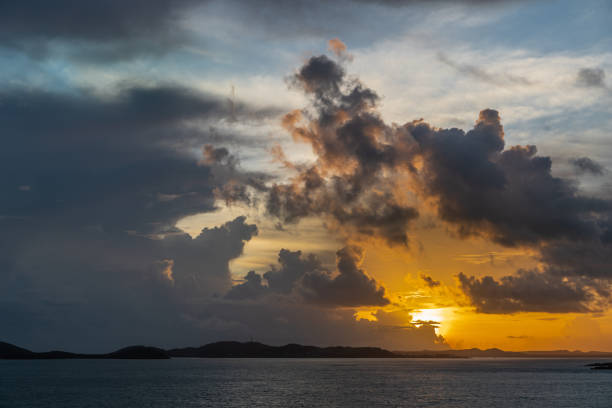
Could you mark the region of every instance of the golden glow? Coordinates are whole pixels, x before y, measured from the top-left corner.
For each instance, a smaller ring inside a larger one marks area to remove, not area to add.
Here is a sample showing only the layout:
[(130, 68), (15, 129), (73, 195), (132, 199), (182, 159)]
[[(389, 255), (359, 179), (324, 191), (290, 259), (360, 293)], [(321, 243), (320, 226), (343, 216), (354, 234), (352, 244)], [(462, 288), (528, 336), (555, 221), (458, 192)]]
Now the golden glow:
[[(456, 349), (477, 347), (483, 349), (497, 347), (506, 350), (549, 350), (553, 349), (612, 350), (612, 312), (601, 315), (526, 313), (507, 315), (476, 313), (465, 301), (457, 287), (456, 275), (461, 272), (477, 276), (490, 275), (496, 277), (513, 274), (517, 269), (537, 267), (537, 253), (524, 248), (508, 249), (481, 239), (459, 239), (448, 232), (444, 226), (430, 224), (424, 216), (413, 228), (410, 246), (389, 247), (386, 243), (375, 239), (359, 243), (365, 249), (364, 270), (386, 288), (386, 295), (393, 303), (382, 309), (387, 312), (385, 319), (395, 319), (384, 324), (412, 324), (422, 326), (428, 322), (434, 322), (436, 334), (442, 335), (449, 346)], [(216, 212), (197, 215), (180, 220), (178, 227), (196, 237), (203, 227), (213, 228), (242, 215), (247, 215), (247, 222), (258, 224), (259, 234), (246, 243), (243, 255), (231, 262), (230, 269), (235, 277), (242, 277), (250, 270), (262, 272), (277, 262), (278, 251), (282, 248), (317, 254), (334, 270), (334, 252), (347, 243), (328, 231), (319, 219), (306, 219), (294, 226), (285, 226), (285, 230), (276, 229), (273, 223), (258, 216), (256, 210), (238, 207), (224, 208)], [(355, 311), (355, 320), (376, 321), (379, 308), (361, 308)], [(421, 276), (429, 276), (440, 285), (428, 286)]]
[(418, 310), (412, 313), (413, 322), (434, 322), (441, 323), (443, 320), (443, 312), (442, 314), (443, 309), (421, 309), (423, 310)]
[(446, 336), (452, 326), (454, 318), (454, 312), (455, 308), (434, 308), (430, 309), (422, 309), (411, 311), (412, 323), (419, 327), (428, 322), (435, 326), (435, 332), (439, 335)]

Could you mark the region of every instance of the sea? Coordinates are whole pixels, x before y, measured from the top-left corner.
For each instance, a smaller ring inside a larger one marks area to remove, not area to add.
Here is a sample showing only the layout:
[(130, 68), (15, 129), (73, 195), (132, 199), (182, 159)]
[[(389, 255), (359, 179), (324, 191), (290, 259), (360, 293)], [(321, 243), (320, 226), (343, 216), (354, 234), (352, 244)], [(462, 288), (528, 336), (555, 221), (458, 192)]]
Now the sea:
[(568, 359), (503, 359), (499, 358), (449, 359), (213, 359), (176, 358), (168, 360), (32, 360), (22, 361), (0, 360), (0, 407), (23, 408), (77, 407), (82, 408), (128, 407), (133, 408), (230, 407), (368, 407), (498, 407), (555, 407), (612, 407), (612, 371), (589, 369), (584, 365), (598, 360)]

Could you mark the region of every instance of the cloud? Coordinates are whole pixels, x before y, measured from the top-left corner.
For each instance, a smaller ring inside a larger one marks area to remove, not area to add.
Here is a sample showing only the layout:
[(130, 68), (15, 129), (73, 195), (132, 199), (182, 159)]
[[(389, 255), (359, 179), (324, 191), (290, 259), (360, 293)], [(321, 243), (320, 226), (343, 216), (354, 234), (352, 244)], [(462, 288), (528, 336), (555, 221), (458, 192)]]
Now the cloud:
[(347, 47), (339, 38), (334, 38), (328, 41), (328, 46), (329, 50), (333, 52), (341, 61), (353, 61), (353, 56), (347, 51)]
[(612, 257), (611, 242), (604, 237), (601, 241), (597, 240), (581, 242), (562, 241), (551, 243), (544, 245), (540, 248), (540, 260), (547, 265), (551, 271), (558, 275), (565, 276), (586, 277), (596, 279), (601, 279), (612, 281)]
[(249, 271), (245, 277), (243, 283), (234, 286), (224, 295), (228, 299), (254, 299), (260, 297), (266, 293), (266, 287), (262, 283), (262, 277), (254, 271)]
[(461, 290), (465, 293), (478, 312), (485, 313), (494, 313), (539, 312), (560, 313), (579, 312), (577, 313), (591, 312), (601, 310), (594, 304), (595, 294), (581, 282), (574, 280), (566, 280), (561, 277), (546, 273), (528, 270), (519, 270), (516, 274), (502, 277), (499, 281), (490, 276), (486, 276), (482, 278), (468, 277), (461, 272), (458, 276)]
[(360, 267), (363, 255), (362, 249), (355, 246), (349, 246), (337, 251), (337, 265), (338, 275), (331, 277), (326, 273), (316, 272), (306, 274), (302, 279), (301, 291), (306, 300), (317, 304), (343, 306), (384, 306), (391, 303), (385, 295), (385, 289), (379, 285), (373, 278), (368, 277)]
[(184, 233), (177, 233), (156, 239), (118, 232), (108, 232), (97, 229), (49, 225), (48, 220), (37, 220), (26, 225), (15, 223), (11, 233), (3, 233), (0, 242), (19, 239), (11, 244), (14, 252), (3, 252), (0, 261), (3, 265), (0, 316), (6, 334), (12, 341), (39, 347), (54, 345), (74, 348), (78, 350), (110, 348), (133, 343), (136, 339), (159, 342), (186, 337), (199, 330), (191, 322), (204, 300), (226, 292), (231, 286), (229, 262), (241, 255), (245, 244), (258, 233), (255, 225), (245, 223), (244, 217), (239, 217), (221, 226), (203, 230), (195, 239)]
[(173, 271), (174, 261), (171, 259), (163, 259), (155, 264), (155, 266), (160, 278), (166, 280), (172, 284), (174, 284), (174, 280)]
[(376, 111), (378, 96), (355, 79), (347, 80), (342, 66), (323, 56), (317, 56), (310, 59), (293, 77), (293, 84), (302, 88), (312, 99), (313, 113), (296, 111), (287, 115), (283, 123), (296, 140), (309, 143), (317, 157), (316, 163), (299, 171), (290, 184), (279, 184), (272, 187), (267, 203), (268, 212), (289, 223), (310, 215), (326, 215), (352, 233), (381, 236), (391, 243), (408, 243), (407, 227), (419, 214), (413, 203), (415, 195), (434, 200), (440, 218), (456, 226), (462, 235), (486, 235), (496, 242), (509, 246), (531, 244), (553, 239), (589, 239), (602, 233), (600, 219), (611, 211), (612, 204), (607, 201), (582, 195), (570, 181), (552, 175), (552, 159), (538, 155), (535, 145), (505, 147), (504, 132), (499, 113), (492, 109), (482, 110), (472, 130), (436, 128), (421, 120), (410, 121), (401, 126), (387, 125)]
[[(355, 320), (354, 310), (344, 309), (322, 308), (316, 305), (295, 303), (280, 299), (271, 302), (238, 302), (210, 303), (204, 310), (203, 314), (209, 318), (203, 326), (201, 343), (212, 337), (211, 332), (218, 338), (249, 338), (271, 344), (283, 344), (299, 342), (303, 344), (318, 344), (327, 346), (342, 345), (368, 346), (377, 345), (393, 350), (447, 349), (448, 345), (441, 336), (436, 335), (434, 327), (425, 325), (418, 327), (407, 323), (401, 324), (392, 312), (377, 311), (378, 321)], [(388, 319), (394, 323), (389, 324)]]
[(336, 56), (340, 57), (347, 49), (346, 45), (339, 39), (338, 38), (334, 38), (330, 40), (329, 39), (328, 44), (329, 50), (333, 52)]
[(606, 169), (602, 165), (591, 159), (587, 157), (576, 158), (571, 160), (571, 164), (578, 170), (583, 173), (590, 173), (594, 175), (603, 175)]
[(600, 68), (583, 68), (578, 71), (576, 81), (576, 85), (584, 87), (595, 87), (604, 88), (606, 87), (605, 80), (605, 71)]
[(314, 56), (292, 77), (292, 84), (311, 96), (315, 115), (309, 122), (301, 123), (307, 114), (299, 111), (292, 112), (285, 116), (283, 124), (296, 140), (310, 143), (318, 159), (315, 165), (301, 169), (290, 184), (275, 184), (267, 197), (267, 211), (285, 222), (294, 222), (306, 216), (317, 215), (328, 217), (330, 222), (342, 229), (365, 236), (381, 236), (390, 243), (408, 244), (406, 229), (409, 223), (418, 216), (418, 211), (395, 195), (396, 190), (385, 181), (383, 175), (384, 168), (395, 160), (393, 149), (383, 143), (379, 138), (389, 130), (374, 109), (378, 100), (376, 93), (354, 80), (346, 79), (344, 69), (337, 63), (324, 56)]
[[(100, 97), (86, 92), (74, 95), (37, 91), (11, 90), (0, 93), (1, 108), (0, 121), (7, 137), (6, 148), (0, 155), (2, 159), (1, 168), (16, 175), (1, 182), (1, 188), (17, 192), (4, 195), (0, 203), (0, 212), (4, 215), (29, 215), (63, 217), (71, 223), (87, 223), (143, 233), (156, 233), (172, 228), (178, 219), (198, 212), (209, 211), (214, 208), (214, 189), (239, 175), (235, 163), (200, 165), (192, 151), (211, 139), (210, 133), (191, 123), (216, 123), (226, 119), (228, 111), (224, 101), (211, 95), (202, 94), (179, 87), (166, 85), (154, 87), (127, 87), (112, 97)], [(31, 186), (26, 196), (16, 190), (23, 185)], [(259, 175), (245, 173), (244, 178), (257, 179)], [(220, 167), (228, 168), (224, 174)]]
[(229, 299), (247, 299), (260, 297), (263, 293), (272, 294), (278, 294), (292, 298), (300, 302), (330, 307), (384, 306), (390, 303), (383, 287), (360, 268), (362, 262), (363, 252), (361, 248), (356, 246), (348, 246), (337, 251), (337, 269), (334, 275), (324, 268), (320, 260), (312, 254), (304, 256), (301, 251), (290, 251), (282, 248), (278, 256), (279, 267), (272, 265), (270, 270), (266, 272), (261, 276), (252, 271), (247, 274), (243, 283), (234, 286), (225, 296)]
[(481, 81), (496, 85), (532, 85), (531, 81), (524, 77), (505, 73), (498, 73), (496, 74), (490, 73), (483, 69), (475, 65), (458, 63), (450, 59), (446, 54), (439, 52), (437, 56), (440, 61), (456, 70), (460, 73), (470, 76)]
[(290, 251), (285, 249), (281, 249), (278, 255), (278, 261), (280, 268), (272, 265), (270, 270), (264, 273), (263, 276), (267, 282), (269, 289), (275, 292), (289, 294), (293, 289), (301, 280), (305, 275), (315, 273), (329, 273), (323, 266), (321, 262), (315, 255), (311, 254), (303, 256), (301, 251)]
[(68, 0), (62, 0), (51, 3), (42, 0), (23, 0), (25, 1), (4, 3), (0, 8), (0, 43), (7, 47), (13, 47), (38, 56), (45, 55), (59, 41), (74, 47), (76, 56), (99, 61), (128, 58), (145, 53), (161, 53), (187, 40), (187, 32), (180, 26), (180, 21), (187, 9), (194, 7), (201, 2), (194, 0), (163, 0), (122, 2), (118, 0), (106, 0), (95, 2), (76, 2)]
[(437, 287), (441, 285), (441, 282), (434, 279), (430, 276), (422, 274), (420, 276), (421, 278), (429, 288), (433, 288)]
[[(414, 4), (433, 3), (455, 3), (450, 0), (385, 0), (352, 0), (357, 2), (379, 4), (381, 5), (398, 7), (414, 5)], [(460, 2), (469, 4), (471, 3), (476, 5), (487, 4), (492, 4), (517, 1), (518, 0), (463, 0)]]
[[(226, 120), (228, 109), (224, 99), (170, 85), (143, 87), (127, 85), (115, 95), (100, 96), (89, 92), (55, 93), (38, 90), (7, 89), (0, 93), (0, 122), (6, 138), (0, 157), (0, 171), (13, 176), (2, 178), (0, 205), (0, 270), (1, 288), (0, 321), (13, 342), (43, 347), (51, 345), (80, 348), (113, 347), (143, 341), (167, 341), (172, 337), (157, 333), (176, 330), (176, 338), (198, 332), (192, 320), (197, 304), (226, 292), (231, 288), (229, 261), (241, 255), (245, 244), (257, 234), (257, 227), (241, 216), (219, 227), (204, 229), (195, 239), (176, 228), (176, 222), (186, 216), (216, 210), (215, 191), (234, 177), (246, 179), (258, 176), (241, 170), (236, 161), (225, 159), (204, 164), (197, 153), (211, 138), (206, 125)], [(255, 110), (243, 105), (236, 115), (241, 120)]]
[(551, 172), (552, 161), (549, 157), (536, 156), (536, 146), (516, 146), (504, 150), (503, 130), (498, 112), (493, 110), (482, 111), (474, 129), (466, 133), (457, 129), (443, 130), (434, 130), (429, 125), (417, 122), (407, 125), (420, 146), (425, 158), (422, 173), (424, 193), (438, 198), (438, 212), (441, 218), (458, 226), (461, 233), (467, 235), (486, 233), (495, 241), (508, 246), (533, 243), (557, 238), (588, 239), (601, 235), (601, 227), (595, 214), (607, 215), (611, 208), (610, 202), (581, 195), (570, 181), (553, 176)]
[[(480, 311), (588, 311), (601, 309), (600, 297), (605, 297), (610, 276), (599, 271), (612, 253), (610, 245), (612, 202), (583, 194), (573, 181), (552, 175), (552, 158), (538, 155), (536, 145), (506, 147), (504, 130), (499, 112), (493, 109), (483, 109), (471, 130), (437, 128), (420, 119), (406, 122), (402, 125), (386, 124), (377, 112), (378, 95), (355, 78), (348, 79), (343, 66), (323, 56), (316, 56), (309, 59), (295, 74), (291, 83), (312, 98), (311, 107), (285, 115), (283, 124), (295, 140), (309, 143), (317, 159), (312, 165), (286, 166), (298, 172), (288, 184), (274, 184), (267, 196), (267, 212), (285, 222), (294, 222), (305, 216), (326, 216), (327, 225), (353, 239), (370, 236), (382, 237), (390, 244), (403, 243), (407, 245), (410, 222), (417, 217), (419, 201), (431, 203), (438, 216), (462, 237), (479, 236), (508, 247), (530, 247), (539, 250), (544, 264), (542, 270), (517, 271), (517, 275), (504, 278), (501, 283), (464, 276), (462, 288)], [(556, 297), (540, 301), (535, 298), (548, 294), (543, 288), (532, 298), (527, 291), (531, 280), (534, 288), (546, 284), (554, 285)], [(571, 259), (550, 255), (566, 245), (573, 246)], [(491, 287), (501, 293), (497, 302), (485, 291)], [(586, 253), (592, 254), (590, 261), (578, 266)]]

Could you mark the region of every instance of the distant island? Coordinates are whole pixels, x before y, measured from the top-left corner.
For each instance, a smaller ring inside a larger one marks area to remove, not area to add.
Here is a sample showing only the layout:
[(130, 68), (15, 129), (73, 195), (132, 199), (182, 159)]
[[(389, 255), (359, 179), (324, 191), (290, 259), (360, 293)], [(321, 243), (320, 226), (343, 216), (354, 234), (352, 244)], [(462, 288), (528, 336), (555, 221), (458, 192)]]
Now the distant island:
[[(60, 351), (35, 352), (4, 342), (0, 342), (0, 359), (30, 360), (37, 359), (150, 359), (189, 358), (474, 358), (478, 357), (547, 358), (612, 358), (612, 352), (599, 352), (595, 351), (587, 352), (565, 350), (512, 352), (495, 349), (482, 350), (477, 348), (458, 350), (391, 351), (376, 347), (351, 347), (345, 346), (323, 347), (289, 344), (282, 346), (272, 346), (256, 342), (223, 341), (208, 344), (198, 347), (190, 347), (165, 350), (160, 348), (139, 345), (126, 347), (107, 354), (85, 354)], [(592, 368), (603, 369), (611, 368), (604, 363), (597, 363)]]
[(166, 351), (159, 348), (143, 346), (129, 346), (107, 354), (84, 354), (61, 351), (35, 352), (4, 342), (0, 342), (0, 359), (38, 360), (45, 359), (169, 359), (170, 357)]
[(376, 347), (344, 347), (340, 346), (332, 347), (327, 347), (307, 346), (296, 344), (289, 344), (282, 346), (271, 346), (256, 342), (239, 342), (227, 341), (213, 343), (195, 348), (191, 347), (168, 350), (168, 354), (172, 357), (227, 358), (235, 357), (242, 358), (258, 358), (262, 357), (267, 358), (401, 358), (402, 356), (396, 353)]
[(591, 369), (596, 370), (612, 370), (612, 362), (607, 362), (609, 363), (597, 363), (587, 364), (587, 367), (591, 367)]

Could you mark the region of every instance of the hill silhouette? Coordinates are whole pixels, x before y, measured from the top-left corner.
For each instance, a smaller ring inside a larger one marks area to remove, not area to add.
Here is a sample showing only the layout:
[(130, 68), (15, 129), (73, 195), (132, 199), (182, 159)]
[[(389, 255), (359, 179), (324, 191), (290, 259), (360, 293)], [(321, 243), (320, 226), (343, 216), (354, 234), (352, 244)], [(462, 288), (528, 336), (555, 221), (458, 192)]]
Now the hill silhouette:
[(165, 350), (153, 347), (141, 346), (132, 346), (120, 349), (111, 353), (103, 354), (83, 354), (60, 351), (35, 352), (4, 342), (0, 342), (0, 359), (93, 359), (166, 359), (170, 358)]
[[(323, 347), (289, 344), (282, 346), (272, 346), (256, 342), (221, 341), (204, 345), (199, 347), (189, 347), (166, 350), (159, 348), (139, 345), (126, 347), (106, 354), (81, 354), (62, 351), (34, 352), (9, 343), (0, 342), (0, 359), (162, 359), (187, 357), (196, 358), (475, 358), (479, 357), (546, 358), (612, 358), (612, 352), (587, 352), (563, 350), (510, 352), (494, 348), (485, 350), (475, 348), (460, 350), (391, 351), (376, 347), (351, 347), (345, 346)], [(602, 365), (601, 369), (607, 368)]]
[(332, 347), (325, 347), (307, 346), (296, 344), (289, 344), (282, 346), (271, 346), (255, 342), (247, 342), (245, 343), (230, 341), (211, 343), (197, 348), (189, 347), (169, 350), (168, 353), (171, 357), (198, 357), (219, 358), (230, 357), (253, 358), (257, 357), (280, 358), (386, 358), (395, 358), (402, 357), (397, 354), (390, 351), (374, 347), (344, 347), (340, 346)]

